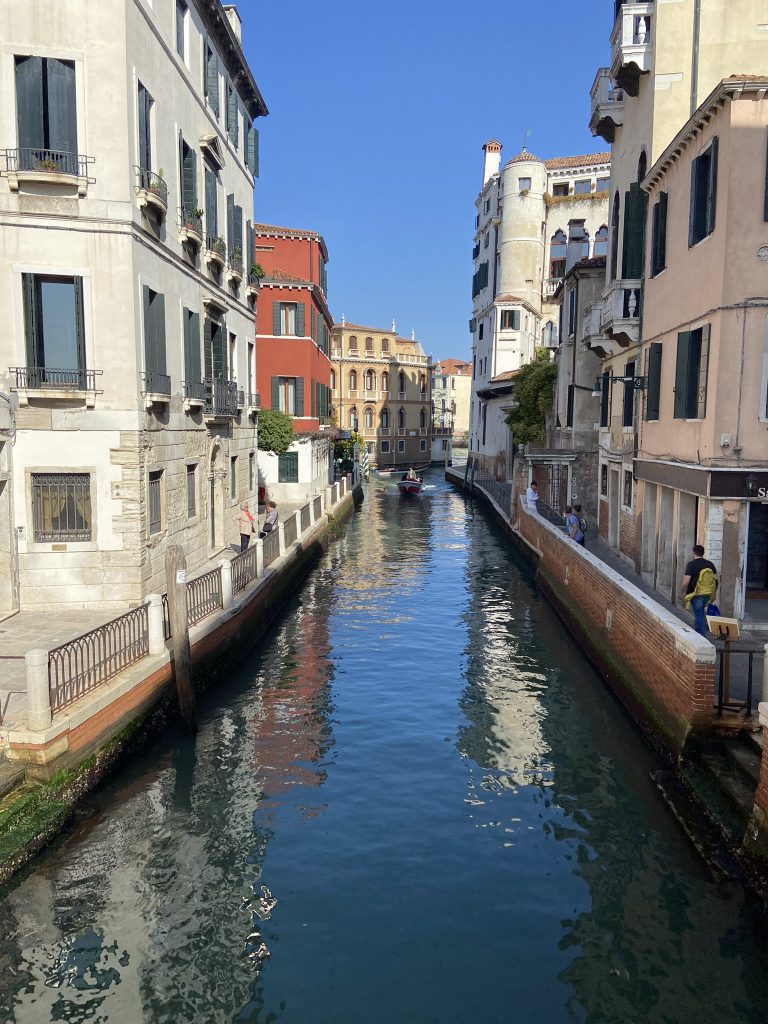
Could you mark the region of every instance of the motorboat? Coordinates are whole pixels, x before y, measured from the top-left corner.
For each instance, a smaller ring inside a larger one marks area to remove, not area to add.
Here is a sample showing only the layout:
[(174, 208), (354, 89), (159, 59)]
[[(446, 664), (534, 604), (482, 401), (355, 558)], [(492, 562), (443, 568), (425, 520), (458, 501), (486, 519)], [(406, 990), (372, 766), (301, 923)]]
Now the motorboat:
[(401, 495), (413, 496), (421, 493), (424, 485), (423, 478), (419, 477), (411, 478), (404, 476), (398, 483), (398, 488)]

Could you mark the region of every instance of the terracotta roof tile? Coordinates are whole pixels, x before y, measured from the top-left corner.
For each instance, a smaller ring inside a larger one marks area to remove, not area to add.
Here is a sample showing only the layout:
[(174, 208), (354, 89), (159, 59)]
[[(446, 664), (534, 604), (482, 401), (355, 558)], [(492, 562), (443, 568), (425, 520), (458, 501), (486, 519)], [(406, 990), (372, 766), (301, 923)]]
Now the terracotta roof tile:
[(498, 383), (513, 380), (520, 372), (520, 368), (517, 369), (501, 373), (490, 379), (489, 383)]
[(297, 283), (304, 284), (309, 287), (313, 286), (306, 279), (293, 275), (278, 268), (274, 268), (272, 272), (264, 278), (264, 281)]
[(471, 363), (465, 360), (458, 360), (454, 358), (440, 359), (435, 365), (439, 365), (441, 373), (445, 375), (471, 375)]
[(578, 155), (553, 158), (544, 161), (545, 165), (548, 170), (568, 168), (601, 163), (610, 163), (611, 159), (611, 152), (599, 152), (594, 154)]
[(275, 234), (286, 235), (296, 237), (317, 238), (321, 237), (317, 231), (298, 229), (260, 223), (252, 225), (256, 234)]

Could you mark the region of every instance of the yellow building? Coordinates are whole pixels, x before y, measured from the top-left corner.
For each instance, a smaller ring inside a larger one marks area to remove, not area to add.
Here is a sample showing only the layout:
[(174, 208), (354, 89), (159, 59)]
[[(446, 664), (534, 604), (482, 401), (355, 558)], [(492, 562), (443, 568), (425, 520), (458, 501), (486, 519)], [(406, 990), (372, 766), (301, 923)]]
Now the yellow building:
[(333, 326), (331, 353), (331, 388), (332, 414), (339, 429), (359, 431), (365, 440), (371, 465), (377, 468), (428, 464), (431, 456), (431, 361), (415, 338), (408, 339), (397, 336), (396, 332), (343, 322)]

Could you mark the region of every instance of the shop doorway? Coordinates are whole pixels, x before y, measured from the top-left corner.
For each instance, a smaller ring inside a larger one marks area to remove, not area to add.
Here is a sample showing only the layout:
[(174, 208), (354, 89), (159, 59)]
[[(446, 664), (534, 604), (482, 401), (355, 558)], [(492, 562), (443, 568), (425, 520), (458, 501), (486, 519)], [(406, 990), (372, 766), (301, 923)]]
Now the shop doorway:
[(761, 621), (768, 620), (768, 503), (749, 502), (748, 510), (747, 544), (745, 566), (745, 615), (752, 619)]

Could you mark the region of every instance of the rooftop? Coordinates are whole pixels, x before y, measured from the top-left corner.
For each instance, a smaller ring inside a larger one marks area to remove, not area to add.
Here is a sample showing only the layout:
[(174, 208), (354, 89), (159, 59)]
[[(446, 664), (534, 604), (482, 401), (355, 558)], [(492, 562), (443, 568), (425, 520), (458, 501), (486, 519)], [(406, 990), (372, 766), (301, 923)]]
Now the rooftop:
[(593, 154), (566, 156), (542, 160), (530, 152), (524, 147), (521, 151), (509, 160), (506, 166), (520, 162), (531, 161), (541, 163), (549, 170), (556, 170), (592, 166), (599, 164), (610, 163), (611, 157), (610, 152), (601, 152)]
[(314, 230), (299, 229), (282, 226), (272, 225), (261, 223), (253, 224), (254, 235), (258, 236), (292, 238), (298, 238), (318, 241), (324, 252), (324, 256), (327, 261), (328, 258), (327, 247), (323, 236)]
[(440, 372), (445, 375), (456, 375), (471, 376), (471, 362), (464, 360), (460, 360), (452, 358), (438, 360), (435, 365), (440, 367)]

